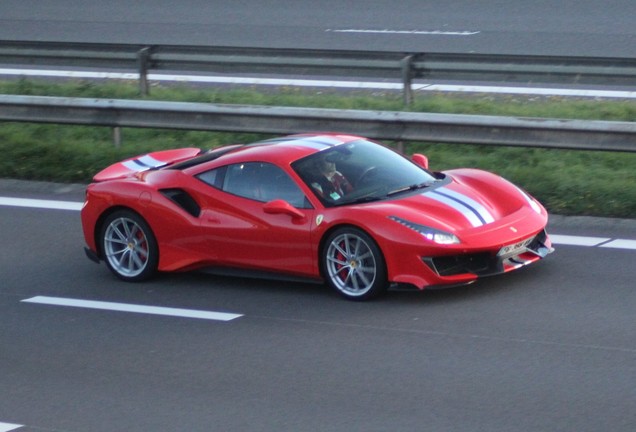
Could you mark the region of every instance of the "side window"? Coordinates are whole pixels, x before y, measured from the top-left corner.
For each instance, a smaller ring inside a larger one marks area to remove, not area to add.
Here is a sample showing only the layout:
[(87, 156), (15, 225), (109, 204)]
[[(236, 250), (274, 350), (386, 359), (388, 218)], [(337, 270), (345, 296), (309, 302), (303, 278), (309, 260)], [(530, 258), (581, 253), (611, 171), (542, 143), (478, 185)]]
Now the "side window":
[(223, 181), (225, 170), (226, 172), (226, 167), (216, 169), (212, 170), (197, 175), (197, 178), (211, 186), (212, 186), (218, 189), (222, 188)]
[(261, 164), (255, 163), (246, 163), (244, 164), (237, 164), (228, 166), (225, 177), (223, 182), (222, 189), (226, 192), (243, 197), (260, 201), (259, 187), (258, 178), (259, 178), (258, 171)]
[(203, 173), (197, 177), (203, 181), (226, 192), (246, 198), (263, 202), (267, 202), (277, 199), (282, 199), (288, 202), (293, 206), (299, 208), (311, 208), (310, 204), (300, 189), (288, 175), (278, 167), (268, 163), (253, 162), (232, 165)]

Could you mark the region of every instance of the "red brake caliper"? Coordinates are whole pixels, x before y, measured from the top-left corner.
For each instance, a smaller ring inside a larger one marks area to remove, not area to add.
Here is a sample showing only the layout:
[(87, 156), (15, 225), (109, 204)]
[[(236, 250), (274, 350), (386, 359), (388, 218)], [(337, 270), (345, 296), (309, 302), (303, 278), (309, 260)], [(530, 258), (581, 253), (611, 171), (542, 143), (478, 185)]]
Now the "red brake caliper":
[(139, 244), (143, 251), (143, 254), (140, 255), (140, 257), (144, 262), (148, 259), (147, 252), (148, 251), (147, 244), (147, 240), (144, 239), (143, 233), (141, 230), (137, 232), (136, 236), (139, 240)]

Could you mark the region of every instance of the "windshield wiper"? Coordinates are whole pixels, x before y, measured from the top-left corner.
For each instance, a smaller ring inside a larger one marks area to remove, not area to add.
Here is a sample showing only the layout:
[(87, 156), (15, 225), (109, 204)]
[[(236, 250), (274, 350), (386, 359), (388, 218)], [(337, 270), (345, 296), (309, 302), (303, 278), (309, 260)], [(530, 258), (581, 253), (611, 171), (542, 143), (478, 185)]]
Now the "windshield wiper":
[(363, 196), (355, 199), (351, 201), (347, 201), (347, 205), (352, 203), (356, 204), (377, 201), (381, 200), (385, 198), (385, 196), (373, 195), (366, 195), (368, 196)]
[(435, 180), (411, 185), (405, 187), (399, 188), (385, 194), (380, 195), (375, 193), (371, 193), (354, 199), (342, 201), (342, 202), (338, 204), (357, 204), (371, 202), (375, 201), (379, 201), (389, 197), (400, 193), (407, 192), (429, 187), (439, 180)]
[(434, 181), (428, 181), (430, 182), (425, 182), (411, 185), (396, 189), (387, 193), (387, 196), (390, 196), (405, 192), (412, 191), (419, 189), (425, 188), (430, 186)]

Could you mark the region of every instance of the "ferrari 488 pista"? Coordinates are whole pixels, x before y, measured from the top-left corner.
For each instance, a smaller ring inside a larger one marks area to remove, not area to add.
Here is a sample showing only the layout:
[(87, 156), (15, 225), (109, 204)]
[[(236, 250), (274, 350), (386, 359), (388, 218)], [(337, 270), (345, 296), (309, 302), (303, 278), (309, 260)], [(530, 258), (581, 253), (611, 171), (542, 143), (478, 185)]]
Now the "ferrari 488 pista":
[(545, 229), (548, 217), (545, 208), (525, 191), (495, 174), (475, 169), (457, 169), (441, 172), (429, 171), (426, 156), (416, 155), (410, 160), (384, 146), (361, 137), (338, 134), (300, 134), (243, 145), (233, 145), (206, 151), (194, 148), (161, 151), (125, 160), (100, 171), (88, 187), (82, 217), (87, 255), (98, 262), (102, 259), (115, 275), (125, 281), (142, 281), (157, 273), (207, 268), (220, 268), (323, 281), (348, 299), (367, 299), (383, 292), (391, 285), (407, 285), (419, 288), (470, 283), (481, 277), (508, 272), (537, 261), (553, 250)]

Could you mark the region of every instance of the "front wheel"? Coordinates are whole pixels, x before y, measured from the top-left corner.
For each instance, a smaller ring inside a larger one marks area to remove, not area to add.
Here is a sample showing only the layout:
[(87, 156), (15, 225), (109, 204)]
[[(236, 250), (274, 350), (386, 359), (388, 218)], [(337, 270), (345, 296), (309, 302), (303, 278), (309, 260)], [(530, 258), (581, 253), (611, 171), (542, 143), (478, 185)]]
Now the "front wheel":
[(334, 231), (327, 239), (322, 255), (321, 262), (324, 276), (328, 284), (346, 298), (353, 300), (365, 300), (376, 296), (386, 291), (388, 285), (385, 261), (380, 249), (372, 238), (364, 232), (356, 228), (346, 227)]
[(103, 224), (100, 235), (101, 249), (108, 268), (118, 277), (123, 280), (133, 282), (148, 279), (156, 273), (158, 265), (158, 249), (157, 242), (149, 226), (143, 218), (136, 213), (128, 210), (119, 210), (108, 216)]

